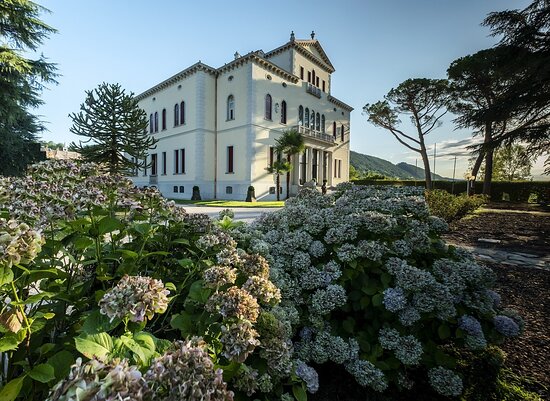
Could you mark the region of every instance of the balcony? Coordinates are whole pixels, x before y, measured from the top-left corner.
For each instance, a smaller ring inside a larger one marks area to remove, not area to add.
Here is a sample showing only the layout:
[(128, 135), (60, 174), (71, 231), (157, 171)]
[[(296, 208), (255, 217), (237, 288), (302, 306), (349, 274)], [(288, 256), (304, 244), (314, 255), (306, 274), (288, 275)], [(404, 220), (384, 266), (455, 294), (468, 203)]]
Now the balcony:
[(335, 143), (335, 138), (331, 135), (326, 134), (307, 127), (298, 125), (294, 127), (298, 132), (304, 136), (304, 138), (311, 138), (328, 143), (333, 144)]
[(321, 98), (322, 93), (321, 89), (315, 86), (310, 83), (307, 83), (306, 88), (306, 92), (318, 98)]

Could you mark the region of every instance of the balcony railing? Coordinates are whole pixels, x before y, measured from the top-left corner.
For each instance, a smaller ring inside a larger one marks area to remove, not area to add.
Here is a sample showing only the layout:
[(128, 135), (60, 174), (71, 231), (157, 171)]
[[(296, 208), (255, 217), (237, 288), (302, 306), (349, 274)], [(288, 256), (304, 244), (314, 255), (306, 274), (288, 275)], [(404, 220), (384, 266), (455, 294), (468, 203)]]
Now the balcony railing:
[(306, 92), (311, 94), (317, 97), (317, 98), (321, 98), (322, 91), (321, 90), (321, 89), (315, 86), (310, 83), (307, 83), (306, 88)]
[(333, 144), (335, 142), (335, 138), (331, 135), (326, 134), (315, 130), (304, 126), (299, 125), (294, 127), (297, 131), (305, 137), (308, 138), (312, 138)]
[(157, 185), (158, 183), (158, 176), (156, 175), (150, 175), (149, 178), (149, 185)]

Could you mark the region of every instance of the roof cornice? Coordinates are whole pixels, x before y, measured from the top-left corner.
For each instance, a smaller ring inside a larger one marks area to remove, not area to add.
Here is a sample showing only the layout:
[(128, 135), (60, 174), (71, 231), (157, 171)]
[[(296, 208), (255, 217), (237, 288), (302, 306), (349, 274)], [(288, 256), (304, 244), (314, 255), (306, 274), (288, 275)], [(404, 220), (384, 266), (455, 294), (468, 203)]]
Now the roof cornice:
[[(266, 59), (281, 53), (290, 48), (292, 48), (296, 50), (302, 55), (319, 66), (319, 67), (323, 68), (331, 73), (335, 71), (335, 69), (317, 40), (291, 40), (285, 44), (265, 54)], [(324, 59), (324, 60), (319, 58), (304, 48), (307, 46), (313, 46), (317, 49)]]
[(135, 99), (139, 101), (155, 93), (160, 91), (177, 82), (195, 73), (202, 71), (208, 73), (212, 75), (217, 76), (217, 70), (199, 61), (191, 66), (187, 68), (167, 79), (147, 90), (136, 96), (135, 95)]
[(354, 108), (348, 105), (342, 101), (330, 95), (328, 95), (327, 98), (330, 102), (340, 107), (345, 110), (350, 112), (354, 110)]

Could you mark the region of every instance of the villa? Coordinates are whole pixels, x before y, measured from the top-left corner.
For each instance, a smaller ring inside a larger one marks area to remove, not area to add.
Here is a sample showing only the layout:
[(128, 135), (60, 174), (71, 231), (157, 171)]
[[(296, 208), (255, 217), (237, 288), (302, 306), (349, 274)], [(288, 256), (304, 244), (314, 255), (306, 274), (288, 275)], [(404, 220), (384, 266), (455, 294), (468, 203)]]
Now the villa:
[[(293, 170), (290, 175), (290, 195), (296, 194), (303, 184), (316, 182), (319, 187), (325, 179), (329, 187), (348, 180), (349, 174), (350, 115), (352, 107), (332, 96), (331, 74), (336, 70), (312, 31), (310, 40), (297, 40), (292, 32), (289, 42), (269, 52), (254, 51), (242, 56), (236, 52), (232, 61), (218, 68), (214, 68), (199, 62), (138, 95), (139, 104), (149, 116), (149, 133), (158, 139), (157, 147), (149, 152), (150, 166), (131, 177), (137, 186), (156, 186), (168, 198), (190, 199), (193, 186), (198, 186), (203, 199), (245, 199), (248, 187), (253, 185), (257, 199), (270, 200), (276, 197), (275, 176), (266, 170), (277, 158), (274, 149), (276, 140), (285, 130), (296, 129), (304, 136), (306, 151), (293, 157)], [(286, 197), (286, 175), (282, 175), (279, 189), (282, 198)]]

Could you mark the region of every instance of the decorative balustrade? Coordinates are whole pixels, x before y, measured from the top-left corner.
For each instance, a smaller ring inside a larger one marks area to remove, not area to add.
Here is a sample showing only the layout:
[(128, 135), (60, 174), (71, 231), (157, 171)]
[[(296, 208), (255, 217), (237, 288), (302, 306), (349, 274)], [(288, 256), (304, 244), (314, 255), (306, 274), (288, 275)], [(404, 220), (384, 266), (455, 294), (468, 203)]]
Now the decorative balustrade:
[(299, 125), (294, 127), (297, 131), (305, 137), (308, 138), (312, 138), (333, 144), (335, 142), (335, 138), (331, 135), (317, 131), (311, 128)]
[(312, 95), (318, 97), (316, 98), (321, 98), (322, 94), (322, 93), (321, 89), (315, 86), (310, 83), (307, 83), (306, 88), (306, 92), (312, 94)]

